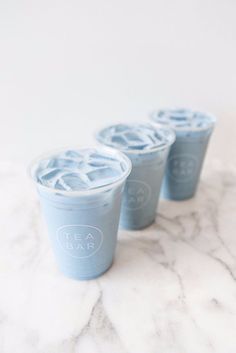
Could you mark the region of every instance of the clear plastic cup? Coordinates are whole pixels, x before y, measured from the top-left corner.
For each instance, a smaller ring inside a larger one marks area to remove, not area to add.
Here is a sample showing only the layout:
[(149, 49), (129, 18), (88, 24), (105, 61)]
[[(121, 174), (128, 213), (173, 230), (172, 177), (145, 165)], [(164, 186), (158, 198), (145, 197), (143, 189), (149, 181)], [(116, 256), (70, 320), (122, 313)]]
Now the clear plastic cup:
[[(122, 202), (120, 224), (121, 228), (135, 230), (145, 228), (154, 222), (156, 215), (162, 181), (164, 173), (167, 158), (171, 144), (174, 142), (175, 138), (174, 132), (168, 128), (161, 128), (162, 132), (166, 134), (167, 138), (167, 142), (161, 146), (157, 146), (150, 149), (144, 150), (129, 149), (125, 148), (120, 150), (132, 161), (132, 171), (127, 179), (123, 195)], [(104, 131), (113, 127), (114, 126), (109, 126), (101, 130), (96, 134), (96, 138), (99, 143), (106, 144), (105, 140), (102, 136)], [(152, 126), (151, 124), (145, 123), (139, 123), (145, 126)], [(125, 124), (131, 126), (133, 124)]]
[(92, 279), (98, 277), (109, 269), (112, 264), (117, 241), (117, 233), (120, 214), (121, 198), (126, 180), (131, 170), (131, 163), (125, 155), (115, 150), (109, 148), (95, 147), (94, 149), (101, 154), (109, 155), (123, 164), (124, 171), (117, 180), (111, 183), (95, 188), (76, 191), (68, 191), (55, 189), (43, 185), (36, 181), (36, 171), (40, 161), (51, 157), (59, 152), (65, 151), (66, 149), (45, 155), (32, 162), (29, 169), (30, 175), (36, 183), (36, 187), (38, 192), (43, 213), (47, 224), (50, 238), (58, 266), (62, 273), (71, 278), (82, 280)]
[(192, 198), (196, 192), (199, 181), (202, 168), (208, 145), (216, 121), (215, 117), (207, 113), (196, 112), (188, 109), (163, 109), (156, 112), (153, 112), (150, 117), (153, 123), (159, 126), (167, 126), (175, 130), (176, 138), (175, 142), (172, 146), (168, 158), (163, 185), (163, 197), (174, 200), (182, 200)]

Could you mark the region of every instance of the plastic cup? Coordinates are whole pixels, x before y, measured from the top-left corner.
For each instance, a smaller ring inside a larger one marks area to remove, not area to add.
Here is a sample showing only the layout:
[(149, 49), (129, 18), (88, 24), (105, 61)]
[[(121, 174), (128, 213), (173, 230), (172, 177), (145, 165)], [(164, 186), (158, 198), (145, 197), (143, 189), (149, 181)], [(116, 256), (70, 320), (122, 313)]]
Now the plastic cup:
[(120, 214), (121, 198), (126, 179), (131, 171), (131, 163), (125, 155), (113, 149), (100, 147), (95, 149), (101, 154), (106, 153), (121, 162), (124, 167), (124, 172), (117, 180), (109, 184), (91, 189), (78, 191), (67, 191), (50, 188), (38, 183), (36, 179), (36, 171), (40, 161), (44, 159), (49, 158), (55, 154), (50, 153), (39, 158), (30, 165), (30, 174), (35, 182), (39, 196), (42, 209), (48, 228), (50, 238), (58, 266), (62, 273), (68, 277), (81, 280), (93, 279), (101, 275), (109, 269), (113, 261), (117, 240), (117, 233)]
[[(132, 161), (132, 170), (126, 182), (125, 189), (123, 194), (120, 221), (120, 227), (125, 229), (136, 230), (144, 228), (152, 224), (156, 218), (156, 214), (163, 177), (167, 158), (171, 144), (174, 142), (175, 136), (173, 131), (168, 128), (161, 128), (168, 136), (168, 143), (159, 147), (153, 148), (148, 150), (122, 149), (122, 151)], [(96, 135), (97, 140), (100, 144), (105, 142), (102, 136), (103, 131), (112, 127), (111, 126), (99, 131)], [(150, 126), (150, 124), (145, 124)]]
[[(166, 198), (174, 200), (182, 200), (191, 198), (195, 195), (199, 181), (202, 168), (208, 145), (216, 120), (212, 115), (206, 113), (194, 112), (190, 110), (182, 109), (172, 110), (164, 109), (151, 114), (151, 118), (153, 122), (163, 126), (168, 126), (175, 130), (176, 136), (175, 142), (172, 146), (168, 158), (163, 185), (163, 190), (162, 194)], [(194, 120), (198, 115), (199, 123), (194, 123)], [(177, 120), (177, 127), (176, 122), (171, 119), (171, 115)]]

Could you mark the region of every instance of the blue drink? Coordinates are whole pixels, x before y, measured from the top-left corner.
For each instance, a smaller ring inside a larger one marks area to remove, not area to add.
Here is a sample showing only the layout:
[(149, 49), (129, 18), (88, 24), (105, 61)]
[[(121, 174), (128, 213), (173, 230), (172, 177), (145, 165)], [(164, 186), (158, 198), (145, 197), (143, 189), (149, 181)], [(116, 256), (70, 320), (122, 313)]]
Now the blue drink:
[(49, 155), (34, 162), (31, 167), (31, 175), (36, 183), (44, 216), (46, 220), (51, 241), (59, 268), (66, 276), (81, 280), (94, 278), (99, 276), (111, 266), (113, 260), (117, 239), (117, 234), (120, 212), (121, 198), (124, 187), (125, 181), (131, 169), (131, 164), (127, 157), (120, 152), (107, 148), (89, 148), (91, 149), (66, 150)]
[(177, 200), (183, 200), (193, 197), (196, 192), (209, 140), (215, 124), (215, 118), (208, 114), (185, 109), (168, 110), (161, 110), (152, 114), (151, 119), (155, 122), (164, 126), (168, 126), (175, 130), (176, 136), (176, 142), (172, 145), (167, 163), (163, 186), (163, 196), (170, 199)]
[(138, 124), (119, 124), (108, 127), (100, 131), (97, 135), (97, 140), (102, 143), (120, 150), (128, 156), (132, 163), (132, 170), (127, 180), (122, 201), (120, 227), (128, 229), (140, 229), (149, 226), (155, 219), (158, 201), (167, 158), (170, 146), (174, 140), (174, 134), (169, 128), (161, 128), (157, 129), (150, 124), (144, 123)]

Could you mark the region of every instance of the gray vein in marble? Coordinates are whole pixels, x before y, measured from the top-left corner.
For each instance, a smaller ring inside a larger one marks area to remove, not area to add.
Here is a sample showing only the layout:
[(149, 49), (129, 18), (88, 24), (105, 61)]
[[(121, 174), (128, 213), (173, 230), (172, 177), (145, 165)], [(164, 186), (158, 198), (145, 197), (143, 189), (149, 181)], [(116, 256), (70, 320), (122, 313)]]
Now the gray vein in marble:
[(102, 353), (103, 351), (101, 345), (101, 340), (115, 344), (122, 352), (127, 353), (119, 337), (113, 324), (106, 313), (103, 304), (103, 299), (102, 290), (100, 289), (98, 298), (93, 307), (90, 315), (88, 321), (79, 333), (71, 339), (74, 343), (74, 352), (80, 352), (80, 341), (85, 337), (90, 337), (91, 341), (92, 339), (97, 348), (97, 353)]

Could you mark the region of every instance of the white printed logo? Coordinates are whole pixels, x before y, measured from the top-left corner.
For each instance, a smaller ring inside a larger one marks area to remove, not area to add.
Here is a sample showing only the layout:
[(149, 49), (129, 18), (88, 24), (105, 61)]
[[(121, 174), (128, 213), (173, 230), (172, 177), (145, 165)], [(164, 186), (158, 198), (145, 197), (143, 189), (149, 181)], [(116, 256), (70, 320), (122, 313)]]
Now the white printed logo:
[(175, 180), (179, 182), (185, 182), (192, 179), (195, 175), (197, 166), (197, 160), (194, 156), (186, 154), (182, 154), (180, 155), (176, 155), (170, 158), (168, 162), (168, 172), (171, 177)]
[(70, 256), (78, 258), (87, 258), (94, 255), (98, 251), (102, 244), (103, 240), (103, 233), (99, 228), (87, 225), (67, 225), (60, 227), (57, 231), (57, 236), (59, 243), (63, 250), (67, 252)]
[(151, 196), (151, 189), (149, 185), (142, 181), (136, 180), (128, 180), (126, 183), (124, 194), (124, 199), (123, 204), (126, 209), (132, 210), (136, 210), (142, 208), (146, 205), (149, 200)]

